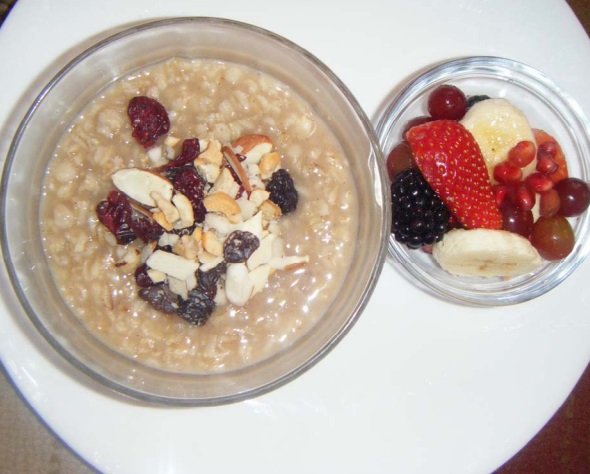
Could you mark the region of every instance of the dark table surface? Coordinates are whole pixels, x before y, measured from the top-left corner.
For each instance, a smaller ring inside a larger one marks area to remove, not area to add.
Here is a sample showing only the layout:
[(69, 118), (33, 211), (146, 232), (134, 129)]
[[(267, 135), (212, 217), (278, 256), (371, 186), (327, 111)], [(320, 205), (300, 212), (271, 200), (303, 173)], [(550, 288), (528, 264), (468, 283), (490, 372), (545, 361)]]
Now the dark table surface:
[[(540, 432), (525, 447), (493, 474), (590, 474), (590, 366), (589, 366), (568, 398), (560, 409)], [(0, 371), (0, 402), (3, 408), (0, 412), (0, 425), (11, 426), (11, 430), (1, 430), (0, 443), (3, 447), (0, 459), (0, 473), (17, 472), (30, 472), (64, 474), (82, 474), (95, 472), (59, 442), (46, 426), (35, 416), (12, 388), (4, 373)], [(590, 36), (590, 0), (567, 0), (567, 1)], [(17, 0), (0, 0), (0, 26), (14, 4)]]

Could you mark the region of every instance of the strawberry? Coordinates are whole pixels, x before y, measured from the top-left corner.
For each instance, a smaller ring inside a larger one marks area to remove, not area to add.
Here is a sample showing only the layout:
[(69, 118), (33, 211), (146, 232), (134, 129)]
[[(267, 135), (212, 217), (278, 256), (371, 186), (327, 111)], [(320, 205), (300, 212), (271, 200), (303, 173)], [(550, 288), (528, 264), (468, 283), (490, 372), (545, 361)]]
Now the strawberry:
[(439, 120), (412, 127), (406, 135), (417, 165), (426, 180), (463, 226), (468, 229), (477, 228), (502, 229), (502, 216), (495, 199), (485, 162), (479, 147), (472, 134), (457, 122), (449, 120)]

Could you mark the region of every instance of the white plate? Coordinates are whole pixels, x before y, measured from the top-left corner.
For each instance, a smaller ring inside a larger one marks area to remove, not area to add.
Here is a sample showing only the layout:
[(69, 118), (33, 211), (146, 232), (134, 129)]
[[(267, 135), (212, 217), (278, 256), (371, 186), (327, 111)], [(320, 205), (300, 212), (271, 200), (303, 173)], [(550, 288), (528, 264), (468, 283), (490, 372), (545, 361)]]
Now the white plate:
[[(590, 291), (590, 261), (586, 261), (564, 284), (537, 300), (509, 308), (475, 309), (443, 302), (420, 292), (392, 265), (387, 265), (364, 315), (343, 342), (313, 369), (289, 385), (263, 397), (230, 406), (201, 409), (163, 409), (144, 405), (108, 394), (63, 362), (31, 327), (19, 307), (1, 268), (0, 355), (7, 371), (30, 404), (63, 440), (101, 472), (300, 472), (305, 471), (437, 473), (490, 472), (519, 450), (562, 404), (590, 359)], [(255, 24), (281, 34), (313, 52), (343, 79), (371, 117), (376, 118), (385, 102), (411, 76), (435, 62), (459, 56), (484, 54), (511, 57), (544, 71), (573, 96), (590, 116), (590, 41), (564, 1), (496, 0), (466, 2), (459, 0), (408, 2), (404, 0), (323, 3), (316, 0), (294, 2), (221, 0), (200, 4), (179, 0), (104, 0), (95, 3), (72, 0), (20, 0), (0, 31), (0, 125), (0, 156), (4, 157), (15, 126), (42, 85), (36, 79), (42, 70), (54, 71), (95, 40), (132, 23), (165, 16), (193, 15), (226, 17)]]

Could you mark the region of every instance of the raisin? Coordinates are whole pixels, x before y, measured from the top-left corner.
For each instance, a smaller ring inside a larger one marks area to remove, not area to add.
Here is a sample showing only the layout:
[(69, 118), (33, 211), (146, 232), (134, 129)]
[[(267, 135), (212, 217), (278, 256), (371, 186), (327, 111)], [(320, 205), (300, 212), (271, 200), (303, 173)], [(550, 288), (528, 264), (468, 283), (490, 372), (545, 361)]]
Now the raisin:
[(156, 143), (158, 138), (168, 132), (170, 127), (170, 121), (166, 110), (163, 105), (154, 99), (144, 96), (136, 96), (131, 99), (128, 105), (128, 114), (133, 130), (132, 135), (137, 141), (142, 146), (146, 149), (152, 148)]
[(181, 153), (180, 155), (169, 162), (163, 168), (176, 168), (181, 167), (193, 162), (196, 159), (200, 152), (200, 146), (199, 141), (196, 137), (191, 139), (186, 139), (183, 141)]
[(225, 262), (221, 262), (213, 268), (205, 272), (199, 269), (197, 273), (198, 288), (212, 300), (214, 299), (217, 293), (217, 283), (221, 276), (226, 273), (227, 269), (227, 265)]
[(167, 313), (177, 313), (179, 306), (179, 297), (171, 291), (167, 285), (159, 284), (140, 289), (138, 293), (140, 297), (151, 304), (155, 309)]
[(137, 285), (142, 288), (146, 288), (155, 284), (147, 272), (148, 268), (147, 264), (143, 263), (137, 267), (134, 273)]
[(298, 202), (298, 194), (295, 188), (293, 180), (289, 174), (285, 169), (280, 169), (273, 173), (269, 182), (266, 187), (266, 189), (270, 194), (270, 200), (281, 208), (282, 213), (286, 214), (295, 210)]
[(118, 244), (123, 245), (127, 244), (136, 239), (136, 235), (130, 227), (130, 223), (133, 211), (127, 197), (123, 194), (117, 191), (111, 191), (105, 200), (101, 201), (97, 206), (96, 211), (99, 221), (108, 228), (111, 233), (115, 236)]
[(181, 299), (180, 302), (177, 313), (180, 316), (191, 324), (201, 326), (208, 320), (215, 308), (215, 303), (203, 292), (199, 288), (189, 291), (187, 300)]
[(238, 230), (231, 233), (226, 239), (224, 246), (224, 258), (227, 263), (240, 263), (245, 262), (260, 245), (260, 241), (253, 233), (246, 231), (240, 231)]
[(174, 189), (187, 197), (192, 204), (195, 222), (200, 223), (204, 221), (206, 210), (203, 203), (204, 195), (204, 184), (194, 167), (190, 166), (180, 168), (176, 173), (173, 182)]

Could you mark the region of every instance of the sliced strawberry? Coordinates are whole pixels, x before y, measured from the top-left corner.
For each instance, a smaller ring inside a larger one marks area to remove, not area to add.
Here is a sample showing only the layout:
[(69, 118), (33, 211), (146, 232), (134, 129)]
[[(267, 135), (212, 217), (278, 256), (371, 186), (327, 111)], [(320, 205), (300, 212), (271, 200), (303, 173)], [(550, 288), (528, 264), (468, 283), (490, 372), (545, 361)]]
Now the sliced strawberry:
[(542, 145), (553, 144), (549, 142), (555, 143), (555, 149), (552, 155), (558, 166), (558, 170), (548, 176), (554, 184), (559, 181), (568, 177), (568, 172), (566, 158), (558, 142), (553, 137), (543, 130), (537, 129), (533, 129), (533, 133), (538, 148)]
[(468, 229), (476, 228), (502, 229), (502, 216), (496, 201), (485, 162), (478, 145), (471, 133), (457, 122), (449, 120), (439, 120), (416, 126), (408, 131), (407, 137), (417, 165), (426, 180), (464, 227)]

